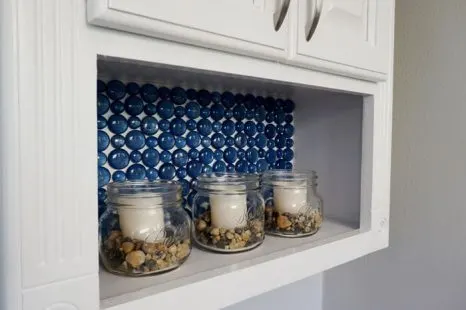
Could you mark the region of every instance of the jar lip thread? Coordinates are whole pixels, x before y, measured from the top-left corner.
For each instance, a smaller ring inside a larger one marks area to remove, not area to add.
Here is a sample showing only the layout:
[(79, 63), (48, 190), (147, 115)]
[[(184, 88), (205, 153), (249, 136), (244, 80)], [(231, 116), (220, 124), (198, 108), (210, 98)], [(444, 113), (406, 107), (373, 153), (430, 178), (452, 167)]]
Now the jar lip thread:
[(218, 193), (223, 192), (228, 192), (233, 194), (239, 192), (243, 192), (249, 190), (254, 190), (259, 188), (259, 175), (246, 173), (215, 172), (213, 173), (203, 174), (199, 176), (197, 180), (193, 184), (196, 190), (207, 190)]
[(270, 184), (277, 187), (286, 188), (307, 187), (316, 185), (317, 175), (314, 170), (291, 170), (275, 169), (266, 171), (262, 176), (262, 180), (261, 180), (263, 184)]

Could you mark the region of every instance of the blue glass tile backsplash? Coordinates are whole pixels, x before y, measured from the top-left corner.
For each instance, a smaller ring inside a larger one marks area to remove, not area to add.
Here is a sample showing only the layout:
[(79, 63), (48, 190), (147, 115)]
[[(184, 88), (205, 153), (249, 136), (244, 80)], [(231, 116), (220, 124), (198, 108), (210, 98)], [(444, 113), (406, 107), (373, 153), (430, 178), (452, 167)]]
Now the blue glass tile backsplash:
[(271, 168), (291, 169), (294, 155), (293, 148), (293, 139), (294, 133), (293, 118), (294, 104), (292, 100), (243, 94), (234, 94), (228, 91), (222, 93), (214, 91), (161, 87), (151, 84), (139, 85), (133, 82), (125, 84), (119, 80), (105, 81), (97, 80), (97, 121), (99, 205), (103, 205), (106, 198), (106, 185), (111, 181), (147, 179), (175, 179), (181, 181), (184, 196), (188, 199), (191, 181), (203, 173), (229, 171), (259, 173)]

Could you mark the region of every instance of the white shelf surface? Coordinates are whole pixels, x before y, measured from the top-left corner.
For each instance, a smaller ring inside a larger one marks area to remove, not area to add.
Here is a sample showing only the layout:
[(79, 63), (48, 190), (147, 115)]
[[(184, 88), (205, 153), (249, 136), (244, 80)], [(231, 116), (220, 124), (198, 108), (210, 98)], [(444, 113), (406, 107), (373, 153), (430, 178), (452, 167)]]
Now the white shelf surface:
[[(357, 253), (347, 253), (352, 257), (329, 258), (327, 253), (339, 253), (325, 246), (347, 240), (363, 234), (355, 226), (327, 219), (319, 232), (313, 236), (305, 238), (284, 238), (267, 236), (263, 244), (259, 247), (251, 251), (237, 254), (219, 254), (205, 251), (194, 248), (188, 260), (177, 270), (152, 277), (132, 278), (119, 276), (111, 274), (102, 269), (100, 273), (100, 289), (101, 309), (123, 310), (136, 309), (140, 310), (157, 308), (162, 306), (166, 309), (177, 309), (185, 306), (194, 309), (218, 309), (290, 283), (297, 281), (352, 259)], [(334, 244), (334, 246), (345, 247), (345, 244)]]

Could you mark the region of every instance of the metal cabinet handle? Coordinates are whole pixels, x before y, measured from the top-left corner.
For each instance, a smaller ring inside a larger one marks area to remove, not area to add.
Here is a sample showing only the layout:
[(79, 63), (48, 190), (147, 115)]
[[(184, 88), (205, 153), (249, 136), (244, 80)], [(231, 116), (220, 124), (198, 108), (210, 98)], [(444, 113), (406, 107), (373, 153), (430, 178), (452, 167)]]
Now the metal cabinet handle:
[(319, 23), (322, 11), (323, 5), (323, 0), (313, 0), (317, 2), (314, 6), (314, 10), (313, 11), (311, 24), (306, 34), (306, 41), (310, 41), (310, 40), (314, 34), (317, 27)]
[(278, 12), (275, 12), (273, 16), (274, 22), (274, 27), (275, 31), (278, 31), (281, 27), (286, 16), (289, 8), (290, 2), (292, 0), (285, 0), (281, 8)]

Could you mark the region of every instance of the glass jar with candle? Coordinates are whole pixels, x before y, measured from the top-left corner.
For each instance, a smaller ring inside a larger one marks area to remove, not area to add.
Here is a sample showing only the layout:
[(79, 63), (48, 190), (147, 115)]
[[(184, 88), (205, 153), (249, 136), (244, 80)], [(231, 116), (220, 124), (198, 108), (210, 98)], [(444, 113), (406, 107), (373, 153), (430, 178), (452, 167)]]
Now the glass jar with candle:
[(317, 181), (317, 176), (315, 171), (300, 171), (272, 170), (264, 173), (262, 177), (262, 192), (266, 203), (265, 212), (265, 229), (267, 233), (287, 237), (299, 237), (313, 235), (318, 231), (322, 224), (323, 217), (322, 210), (322, 200), (316, 191)]
[(219, 252), (238, 252), (248, 250), (256, 247), (262, 243), (264, 238), (264, 201), (260, 192), (258, 175), (230, 173), (213, 173), (200, 176), (195, 184), (196, 194), (193, 199), (192, 208), (194, 221), (193, 228), (193, 237), (197, 244), (204, 248)]
[(182, 201), (182, 188), (177, 182), (167, 181), (126, 181), (110, 183), (107, 188), (108, 196), (106, 212), (101, 216), (99, 226), (99, 248), (101, 260), (106, 269), (113, 273), (131, 276), (140, 276), (154, 274), (174, 269), (182, 264), (187, 258), (191, 251), (191, 221), (185, 210), (181, 207)]

